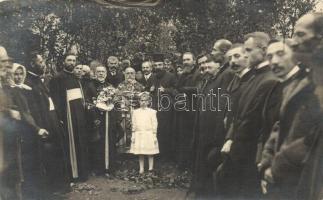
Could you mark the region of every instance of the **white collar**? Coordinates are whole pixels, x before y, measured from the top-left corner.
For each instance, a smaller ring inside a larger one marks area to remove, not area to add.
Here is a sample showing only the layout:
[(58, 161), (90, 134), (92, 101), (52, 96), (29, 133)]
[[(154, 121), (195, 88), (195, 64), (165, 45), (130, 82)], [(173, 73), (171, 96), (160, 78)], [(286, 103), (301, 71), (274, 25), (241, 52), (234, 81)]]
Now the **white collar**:
[(261, 62), (260, 64), (256, 66), (256, 69), (260, 69), (265, 67), (269, 65), (269, 61), (266, 60), (266, 61)]
[(150, 78), (151, 74), (150, 72), (148, 75), (144, 75), (144, 76), (146, 79), (146, 80)]
[(297, 66), (294, 66), (290, 72), (287, 72), (289, 73), (285, 76), (284, 81), (288, 80), (289, 79), (300, 70), (299, 66), (295, 65)]
[(246, 67), (248, 68), (243, 69), (240, 73), (240, 74), (237, 75), (241, 78), (252, 69), (250, 68)]
[(22, 89), (31, 90), (33, 89), (29, 86), (25, 84), (18, 84), (20, 85), (16, 84), (11, 87), (17, 87)]

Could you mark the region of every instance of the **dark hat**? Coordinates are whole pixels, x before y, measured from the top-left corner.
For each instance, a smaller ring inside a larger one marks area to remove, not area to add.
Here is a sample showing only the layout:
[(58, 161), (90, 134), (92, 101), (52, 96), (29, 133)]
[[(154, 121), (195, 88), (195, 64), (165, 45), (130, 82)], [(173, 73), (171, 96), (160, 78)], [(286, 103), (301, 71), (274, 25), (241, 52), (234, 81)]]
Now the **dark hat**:
[(160, 53), (155, 53), (153, 54), (152, 55), (152, 60), (155, 62), (164, 62), (164, 54)]

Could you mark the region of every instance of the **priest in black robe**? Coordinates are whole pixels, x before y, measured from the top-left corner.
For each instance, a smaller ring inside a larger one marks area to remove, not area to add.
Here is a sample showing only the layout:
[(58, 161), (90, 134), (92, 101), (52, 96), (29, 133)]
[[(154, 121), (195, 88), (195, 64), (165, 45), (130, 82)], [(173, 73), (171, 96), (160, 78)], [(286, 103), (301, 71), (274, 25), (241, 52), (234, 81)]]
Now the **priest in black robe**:
[(159, 54), (155, 54), (153, 60), (154, 58), (154, 64), (155, 78), (152, 86), (150, 90), (152, 97), (152, 108), (157, 110), (157, 115), (158, 125), (157, 136), (159, 144), (161, 156), (169, 160), (173, 155), (173, 150), (172, 145), (175, 132), (173, 123), (174, 115), (174, 97), (176, 93), (176, 87), (177, 81), (175, 75), (166, 71), (164, 67), (163, 55)]
[(72, 73), (76, 63), (76, 56), (72, 54), (66, 54), (64, 62), (64, 69), (51, 80), (49, 84), (50, 93), (59, 119), (63, 126), (66, 133), (65, 142), (68, 148), (69, 159), (68, 161), (70, 178), (82, 181), (87, 180), (88, 172), (88, 144), (89, 134), (86, 128), (85, 111), (85, 103), (83, 89), (80, 82)]
[(195, 64), (194, 56), (191, 52), (187, 52), (183, 54), (183, 65), (184, 69), (183, 73), (179, 79), (176, 88), (178, 92), (177, 96), (184, 102), (181, 103), (177, 101), (175, 109), (176, 111), (176, 132), (174, 132), (177, 136), (177, 162), (180, 168), (184, 169), (192, 167), (192, 161), (193, 157), (192, 144), (194, 124), (196, 116), (196, 103), (195, 98), (197, 93), (198, 87), (198, 83), (197, 78), (200, 74)]

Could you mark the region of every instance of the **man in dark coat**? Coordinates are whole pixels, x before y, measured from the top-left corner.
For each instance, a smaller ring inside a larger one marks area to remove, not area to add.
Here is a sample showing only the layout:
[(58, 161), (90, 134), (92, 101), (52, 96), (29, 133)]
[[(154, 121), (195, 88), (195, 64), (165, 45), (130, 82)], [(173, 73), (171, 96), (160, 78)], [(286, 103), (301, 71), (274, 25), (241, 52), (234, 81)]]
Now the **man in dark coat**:
[(113, 87), (117, 88), (120, 83), (124, 81), (124, 75), (119, 67), (119, 62), (118, 58), (114, 56), (109, 56), (107, 60), (108, 71), (107, 76), (107, 82), (113, 85)]
[(64, 127), (66, 133), (67, 143), (69, 155), (69, 173), (71, 178), (82, 181), (86, 180), (88, 175), (88, 142), (89, 136), (86, 128), (85, 111), (85, 103), (83, 89), (80, 82), (72, 73), (76, 63), (76, 56), (72, 54), (67, 54), (64, 61), (64, 70), (53, 78), (50, 82), (49, 87), (51, 96), (53, 101), (59, 118)]
[(153, 84), (155, 77), (155, 76), (152, 72), (153, 69), (151, 68), (153, 67), (151, 62), (150, 61), (146, 61), (142, 63), (142, 67), (143, 77), (139, 82), (140, 83), (145, 87), (145, 91), (150, 92), (150, 90)]
[(202, 90), (198, 95), (198, 113), (194, 129), (194, 162), (192, 188), (195, 192), (197, 197), (202, 198), (211, 197), (214, 188), (213, 185), (212, 173), (214, 169), (214, 163), (211, 164), (208, 160), (209, 153), (213, 150), (218, 161), (220, 156), (220, 151), (224, 141), (225, 135), (223, 120), (221, 112), (226, 108), (226, 104), (230, 104), (228, 96), (225, 97), (220, 88), (222, 79), (218, 78), (220, 74), (220, 65), (219, 61), (213, 59), (212, 56), (207, 56), (207, 61), (203, 64), (207, 76), (205, 85), (203, 86)]
[[(104, 174), (108, 175), (114, 172), (116, 165), (116, 156), (117, 152), (116, 148), (116, 144), (118, 140), (118, 136), (122, 130), (121, 125), (120, 126), (121, 120), (119, 114), (115, 109), (111, 108), (113, 110), (105, 110), (102, 108), (98, 108), (100, 104), (97, 104), (91, 107), (89, 115), (91, 116), (90, 120), (91, 120), (90, 124), (92, 125), (91, 130), (96, 133), (92, 135), (90, 147), (91, 150), (90, 153), (92, 168), (95, 174)], [(107, 83), (106, 79), (107, 75), (107, 69), (102, 65), (98, 65), (95, 69), (95, 74), (96, 78), (90, 82), (85, 86), (85, 91), (86, 101), (90, 104), (94, 104), (93, 99), (97, 100), (99, 95), (105, 88), (109, 88), (115, 90), (111, 84)], [(113, 106), (113, 102), (111, 101), (109, 106)], [(113, 94), (111, 94), (111, 98), (113, 99)]]
[[(274, 183), (277, 190), (275, 193), (278, 197), (286, 199), (295, 199), (296, 189), (304, 165), (303, 161), (309, 150), (308, 140), (304, 139), (314, 134), (320, 129), (321, 118), (319, 100), (315, 94), (316, 89), (312, 79), (317, 75), (314, 73), (310, 76), (308, 73), (309, 69), (303, 68), (306, 66), (313, 67), (313, 52), (317, 47), (322, 39), (322, 26), (323, 18), (321, 14), (306, 14), (297, 21), (295, 28), (295, 35), (293, 36), (296, 59), (303, 64), (300, 64), (301, 69), (290, 84), (284, 90), (284, 96), (280, 110), (280, 128), (278, 134), (278, 138), (275, 146), (276, 152), (273, 157), (271, 165), (269, 169), (265, 171), (265, 179)], [(322, 60), (320, 55), (318, 60)]]
[[(229, 94), (230, 98), (230, 105), (224, 110), (224, 114), (223, 125), (225, 129), (224, 131), (227, 132), (227, 130), (230, 126), (234, 118), (235, 113), (237, 109), (239, 99), (242, 91), (244, 91), (247, 86), (249, 80), (252, 76), (251, 70), (247, 66), (247, 57), (244, 53), (244, 49), (242, 44), (234, 44), (231, 49), (227, 52), (226, 56), (228, 57), (229, 67), (235, 74), (232, 80), (227, 87), (225, 91)], [(230, 167), (231, 161), (230, 157), (226, 156), (223, 159), (222, 163), (216, 173), (215, 180), (215, 186), (217, 195), (222, 195), (226, 196), (229, 195), (233, 195), (236, 187), (238, 186), (234, 184), (235, 175), (232, 171)]]
[(228, 141), (224, 145), (222, 151), (228, 154), (232, 161), (231, 165), (234, 169), (233, 170), (236, 174), (235, 183), (237, 183), (237, 191), (235, 191), (235, 195), (247, 198), (257, 198), (260, 194), (259, 182), (260, 182), (256, 164), (256, 156), (258, 145), (258, 141), (261, 136), (261, 129), (265, 121), (262, 115), (266, 100), (271, 92), (276, 86), (278, 82), (277, 78), (273, 74), (267, 63), (263, 61), (265, 53), (264, 50), (267, 46), (269, 41), (269, 37), (267, 34), (260, 32), (257, 32), (246, 35), (246, 40), (244, 46), (245, 53), (248, 57), (248, 64), (252, 71), (254, 71), (253, 77), (250, 78), (246, 87), (241, 93), (238, 100), (237, 109), (234, 113), (234, 118), (227, 134)]
[(44, 73), (45, 65), (42, 56), (38, 54), (30, 55), (30, 66), (28, 70), (25, 84), (31, 87), (31, 95), (28, 101), (31, 113), (37, 125), (43, 127), (49, 132), (49, 136), (45, 140), (37, 142), (42, 150), (40, 158), (45, 170), (46, 184), (48, 185), (48, 189), (55, 191), (55, 189), (64, 189), (68, 187), (67, 164), (67, 156), (66, 147), (64, 143), (66, 135), (57, 115), (53, 101), (48, 90), (40, 76)]
[(165, 71), (164, 66), (162, 55), (156, 54), (154, 57), (154, 64), (155, 78), (152, 86), (150, 90), (152, 97), (152, 108), (157, 110), (158, 129), (157, 134), (161, 156), (167, 159), (171, 157), (172, 152), (172, 148), (171, 148), (174, 131), (173, 128), (173, 102), (175, 91), (176, 83), (176, 79), (175, 75)]
[[(178, 158), (177, 163), (181, 169), (191, 168), (193, 160), (193, 153), (191, 144), (192, 144), (193, 137), (196, 107), (196, 103), (195, 99), (198, 89), (197, 78), (200, 74), (195, 65), (194, 66), (195, 60), (194, 56), (191, 52), (187, 52), (183, 54), (183, 73), (179, 79), (176, 87), (178, 92), (176, 100), (180, 100), (175, 103), (176, 115), (176, 134), (178, 134), (178, 139), (177, 144), (178, 148), (177, 153)], [(183, 100), (183, 104), (181, 104), (181, 100)]]

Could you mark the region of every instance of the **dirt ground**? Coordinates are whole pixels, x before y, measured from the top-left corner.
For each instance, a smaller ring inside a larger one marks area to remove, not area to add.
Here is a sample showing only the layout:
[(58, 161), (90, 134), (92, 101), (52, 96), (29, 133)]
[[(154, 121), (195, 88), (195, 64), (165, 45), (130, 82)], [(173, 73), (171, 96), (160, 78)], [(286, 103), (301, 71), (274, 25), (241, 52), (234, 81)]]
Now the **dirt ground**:
[(180, 200), (185, 198), (189, 185), (191, 179), (191, 175), (189, 171), (182, 170), (178, 170), (174, 163), (170, 162), (164, 162), (158, 159), (155, 163), (155, 169), (153, 173), (145, 172), (144, 176), (138, 174), (138, 163), (136, 159), (132, 158), (118, 163), (119, 168), (118, 169), (113, 177), (97, 176), (90, 176), (89, 180), (85, 183), (78, 183), (72, 187), (72, 191), (66, 195), (64, 195), (65, 199), (76, 200), (138, 200)]

